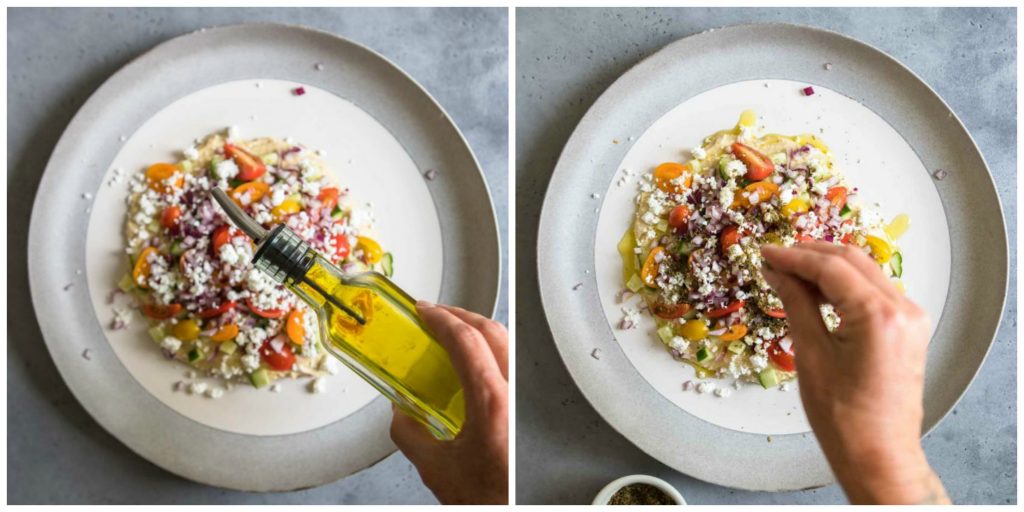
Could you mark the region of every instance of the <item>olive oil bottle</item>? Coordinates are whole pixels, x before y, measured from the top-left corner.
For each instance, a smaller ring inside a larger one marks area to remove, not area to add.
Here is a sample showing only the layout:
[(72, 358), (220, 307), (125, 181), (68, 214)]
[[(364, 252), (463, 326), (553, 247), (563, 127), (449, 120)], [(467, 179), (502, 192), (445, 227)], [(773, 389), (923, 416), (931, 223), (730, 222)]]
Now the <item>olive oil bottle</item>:
[(422, 423), (438, 438), (451, 439), (458, 434), (464, 421), (465, 411), (462, 387), (446, 351), (425, 329), (415, 310), (415, 301), (386, 277), (376, 272), (346, 274), (314, 250), (285, 225), (279, 225), (268, 232), (250, 218), (220, 190), (214, 190), (214, 197), (235, 224), (259, 244), (253, 260), (255, 266), (289, 289), (310, 306), (317, 316), (324, 348), (409, 414)]

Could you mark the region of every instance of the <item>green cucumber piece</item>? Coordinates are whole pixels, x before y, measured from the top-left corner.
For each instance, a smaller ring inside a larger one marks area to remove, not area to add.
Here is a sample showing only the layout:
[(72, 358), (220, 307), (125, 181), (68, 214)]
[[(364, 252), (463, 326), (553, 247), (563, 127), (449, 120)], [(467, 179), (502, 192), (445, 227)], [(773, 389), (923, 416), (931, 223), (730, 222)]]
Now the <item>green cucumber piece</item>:
[(238, 348), (237, 344), (232, 341), (225, 341), (219, 345), (219, 349), (221, 353), (228, 355), (233, 354)]
[(158, 343), (162, 343), (163, 339), (166, 337), (166, 333), (161, 325), (155, 325), (148, 330), (148, 333), (153, 340)]
[(193, 347), (188, 353), (188, 359), (191, 364), (200, 360), (203, 354), (197, 347)]
[(841, 209), (839, 213), (841, 218), (845, 220), (849, 219), (852, 215), (853, 212), (849, 205), (844, 205), (842, 209)]
[(902, 256), (900, 252), (895, 252), (892, 256), (889, 263), (892, 270), (894, 276), (898, 278), (902, 277)]
[(179, 168), (183, 173), (188, 174), (192, 172), (194, 168), (194, 163), (190, 160), (184, 160), (178, 163)]
[(267, 165), (277, 165), (279, 161), (279, 154), (275, 152), (271, 152), (273, 153), (268, 153), (262, 156), (261, 159), (262, 162)]
[(393, 274), (393, 255), (389, 252), (383, 255), (381, 260), (381, 264), (383, 272), (386, 277), (391, 277)]
[(741, 340), (736, 340), (731, 342), (728, 346), (729, 351), (735, 354), (742, 354), (746, 348), (746, 344)]
[(718, 164), (718, 168), (719, 174), (722, 179), (728, 180), (729, 178), (727, 171), (727, 167), (732, 158), (723, 155), (719, 159)]
[(626, 284), (629, 289), (635, 293), (638, 292), (646, 286), (638, 275), (634, 273), (627, 282)]
[(713, 356), (712, 352), (710, 351), (708, 347), (703, 347), (698, 350), (696, 354), (696, 358), (699, 363), (703, 364), (711, 360)]
[(255, 388), (260, 388), (264, 387), (270, 383), (270, 378), (268, 373), (265, 368), (261, 368), (250, 374), (250, 380), (252, 384)]
[(335, 220), (339, 220), (344, 216), (344, 212), (339, 206), (335, 206), (331, 213), (331, 217)]
[(118, 281), (118, 287), (124, 292), (128, 293), (134, 290), (135, 286), (131, 274), (126, 274)]
[(170, 249), (170, 253), (173, 257), (177, 257), (181, 255), (185, 250), (183, 244), (183, 240), (175, 239), (171, 244)]
[(247, 182), (244, 181), (236, 178), (233, 178), (229, 180), (229, 185), (231, 188), (235, 188)]
[(668, 224), (667, 220), (663, 219), (661, 219), (654, 227), (657, 232), (661, 233), (665, 233), (668, 229)]
[(220, 163), (225, 159), (218, 155), (214, 155), (211, 160), (209, 164), (209, 171), (211, 175), (214, 179), (220, 179), (221, 177), (217, 172), (217, 168)]
[(669, 343), (674, 336), (674, 333), (671, 325), (665, 325), (657, 329), (657, 334), (663, 343)]
[(677, 255), (684, 256), (689, 256), (692, 252), (694, 248), (690, 242), (686, 241), (681, 241), (677, 247), (675, 251)]
[(779, 385), (779, 377), (776, 371), (772, 368), (768, 368), (758, 373), (758, 378), (761, 385), (766, 389)]

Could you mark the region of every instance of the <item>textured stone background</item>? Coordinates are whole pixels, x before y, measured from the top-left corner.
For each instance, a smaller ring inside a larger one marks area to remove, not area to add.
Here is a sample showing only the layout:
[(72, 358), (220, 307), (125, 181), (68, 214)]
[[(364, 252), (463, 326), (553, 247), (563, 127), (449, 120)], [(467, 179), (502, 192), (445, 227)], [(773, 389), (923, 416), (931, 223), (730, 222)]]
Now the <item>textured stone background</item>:
[[(502, 247), (507, 249), (508, 101), (507, 9), (187, 9), (8, 9), (8, 266), (10, 281), (8, 285), (8, 499), (10, 504), (59, 503), (151, 503), (284, 504), (435, 503), (432, 494), (422, 485), (412, 465), (399, 453), (356, 475), (319, 488), (280, 494), (241, 493), (199, 485), (168, 473), (136, 455), (96, 424), (67, 389), (48, 355), (30, 303), (26, 261), (28, 223), (36, 190), (48, 157), (71, 117), (102, 82), (128, 61), (166, 40), (203, 27), (252, 21), (306, 25), (348, 37), (379, 52), (408, 72), (440, 102), (463, 132), (485, 171), (501, 227)], [(503, 284), (497, 318), (507, 323), (507, 259), (503, 256)]]
[(561, 149), (583, 114), (612, 82), (634, 64), (674, 40), (709, 29), (733, 24), (774, 21), (818, 26), (857, 38), (893, 55), (920, 76), (948, 102), (976, 139), (993, 173), (1004, 210), (1010, 238), (1010, 292), (998, 337), (977, 379), (953, 413), (923, 442), (927, 453), (955, 503), (1016, 504), (1016, 142), (1016, 12), (1012, 9), (833, 9), (674, 8), (668, 9), (518, 9), (516, 18), (517, 348), (517, 503), (589, 503), (604, 484), (625, 474), (644, 473), (659, 476), (674, 484), (691, 504), (783, 504), (842, 503), (846, 499), (838, 486), (793, 493), (753, 493), (716, 486), (679, 474), (641, 452), (604, 422), (582, 396), (565, 369), (556, 350), (541, 309), (536, 278), (536, 231), (545, 189)]

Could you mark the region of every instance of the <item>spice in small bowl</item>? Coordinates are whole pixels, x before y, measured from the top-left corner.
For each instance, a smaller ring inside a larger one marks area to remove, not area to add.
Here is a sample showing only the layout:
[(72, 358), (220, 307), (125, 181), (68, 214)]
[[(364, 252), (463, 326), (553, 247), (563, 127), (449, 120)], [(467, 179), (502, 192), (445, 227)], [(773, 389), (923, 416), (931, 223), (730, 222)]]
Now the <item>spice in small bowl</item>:
[(609, 505), (673, 505), (677, 504), (674, 499), (660, 489), (652, 485), (641, 483), (635, 483), (623, 487), (613, 494), (611, 498), (608, 502)]

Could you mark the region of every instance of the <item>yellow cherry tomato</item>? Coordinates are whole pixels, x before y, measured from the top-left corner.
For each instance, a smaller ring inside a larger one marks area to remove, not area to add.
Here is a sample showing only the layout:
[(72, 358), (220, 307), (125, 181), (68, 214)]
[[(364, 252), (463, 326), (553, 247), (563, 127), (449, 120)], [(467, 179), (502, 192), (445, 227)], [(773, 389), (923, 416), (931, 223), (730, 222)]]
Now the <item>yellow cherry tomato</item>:
[(680, 329), (680, 334), (687, 339), (697, 341), (702, 340), (708, 336), (708, 327), (703, 321), (696, 319), (691, 319), (684, 324)]
[(365, 261), (369, 264), (374, 264), (381, 260), (383, 253), (382, 249), (376, 241), (367, 237), (359, 236), (358, 235), (356, 249), (362, 250)]
[[(149, 187), (156, 191), (166, 193), (170, 192), (171, 188), (181, 188), (184, 184), (184, 178), (176, 165), (167, 163), (158, 163), (149, 167), (145, 173)], [(178, 173), (176, 178), (173, 184), (169, 184), (165, 181), (176, 174)]]
[(301, 210), (301, 203), (296, 199), (289, 198), (285, 200), (280, 204), (271, 209), (271, 214), (275, 221), (281, 221), (289, 215), (297, 213)]
[(875, 260), (880, 264), (884, 264), (889, 261), (893, 253), (891, 245), (881, 238), (871, 235), (866, 235), (866, 243), (870, 250)]
[(642, 267), (641, 272), (641, 279), (644, 283), (646, 285), (653, 288), (657, 286), (656, 279), (658, 274), (659, 260), (658, 255), (664, 253), (664, 248), (659, 246), (654, 248), (649, 254)]
[(796, 214), (808, 212), (811, 206), (808, 201), (802, 198), (798, 197), (792, 200), (781, 208), (781, 213), (787, 218)]
[(175, 338), (184, 341), (193, 341), (198, 338), (200, 330), (198, 323), (192, 319), (186, 319), (174, 325), (172, 332)]

